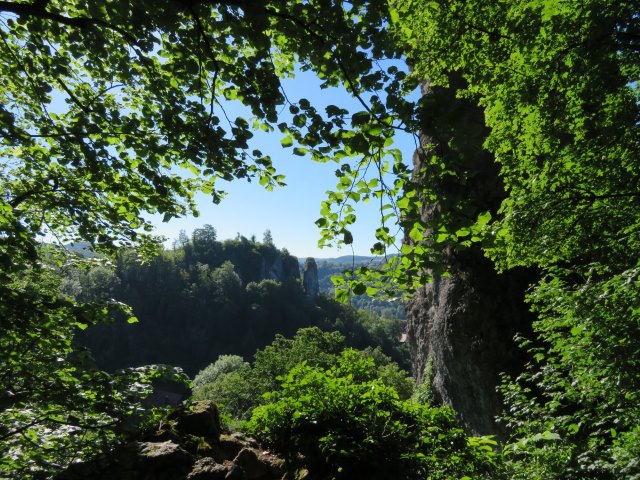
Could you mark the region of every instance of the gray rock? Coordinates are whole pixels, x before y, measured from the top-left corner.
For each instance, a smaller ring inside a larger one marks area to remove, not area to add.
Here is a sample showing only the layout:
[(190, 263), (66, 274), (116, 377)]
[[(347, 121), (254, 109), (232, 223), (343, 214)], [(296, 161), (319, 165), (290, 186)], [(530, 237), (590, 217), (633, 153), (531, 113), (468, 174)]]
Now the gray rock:
[(208, 457), (197, 460), (188, 476), (187, 474), (186, 480), (224, 480), (229, 471), (228, 467), (224, 465), (216, 463), (215, 459)]
[(307, 297), (312, 299), (316, 297), (319, 293), (318, 271), (316, 262), (312, 257), (308, 257), (305, 262), (303, 272), (303, 286), (305, 293)]
[(232, 465), (225, 477), (225, 480), (247, 480), (246, 477), (245, 473), (243, 468), (237, 465)]
[(216, 441), (219, 439), (221, 428), (219, 413), (216, 404), (210, 401), (200, 401), (191, 406), (188, 410), (178, 413), (176, 418), (177, 422), (176, 428), (181, 433), (204, 437)]
[(170, 440), (163, 442), (147, 442), (139, 443), (139, 457), (144, 464), (154, 469), (163, 469), (180, 465), (193, 464), (193, 459), (190, 454), (179, 445)]
[(247, 480), (258, 480), (266, 477), (270, 471), (269, 464), (264, 461), (256, 452), (257, 451), (247, 448), (243, 448), (238, 454), (233, 461), (236, 464), (240, 466), (244, 469)]
[(279, 282), (284, 282), (291, 279), (296, 280), (300, 280), (300, 268), (296, 257), (286, 254), (279, 254), (274, 257), (263, 257), (261, 268), (261, 279), (268, 279), (275, 280)]
[(219, 440), (218, 447), (222, 450), (224, 458), (230, 460), (236, 457), (241, 450), (246, 447), (249, 446), (246, 439), (242, 436), (238, 434), (234, 433), (229, 435), (225, 434), (221, 435)]
[(269, 279), (279, 281), (283, 281), (283, 261), (282, 256), (278, 255), (273, 258), (263, 258), (262, 263), (262, 279)]
[(300, 268), (298, 260), (295, 256), (288, 255), (284, 257), (283, 264), (283, 281), (286, 281), (287, 279), (300, 280)]
[(194, 462), (193, 457), (179, 445), (171, 441), (163, 442), (133, 442), (119, 447), (108, 453), (93, 460), (73, 465), (56, 477), (56, 480), (79, 480), (83, 479), (102, 480), (118, 479), (123, 480), (138, 480), (142, 479), (157, 480), (180, 478), (185, 478)]
[[(513, 340), (515, 332), (529, 332), (531, 319), (524, 302), (524, 293), (531, 279), (531, 272), (512, 272), (502, 275), (497, 274), (491, 261), (485, 258), (479, 246), (456, 250), (444, 242), (441, 260), (451, 276), (443, 277), (433, 272), (433, 281), (418, 291), (407, 305), (408, 340), (412, 355), (417, 380), (421, 381), (427, 365), (431, 363), (433, 370), (431, 384), (436, 403), (450, 405), (456, 410), (468, 431), (477, 434), (502, 434), (494, 419), (502, 410), (502, 400), (496, 389), (500, 372), (519, 372), (523, 362), (522, 354)], [(425, 106), (434, 110), (421, 112), (424, 128), (428, 132), (436, 125), (443, 134), (436, 138), (422, 137), (421, 144), (426, 147), (414, 156), (414, 181), (435, 191), (445, 202), (425, 204), (420, 213), (421, 219), (428, 224), (453, 209), (452, 215), (462, 216), (454, 210), (463, 204), (469, 217), (485, 211), (496, 212), (505, 194), (498, 175), (499, 169), (492, 155), (481, 147), (486, 131), (482, 111), (468, 100), (456, 98), (455, 89), (431, 88), (425, 82), (422, 93), (431, 97)], [(438, 178), (428, 174), (424, 166), (433, 153), (450, 158), (454, 175)], [(451, 85), (461, 84), (461, 80), (452, 76)], [(454, 142), (448, 132), (459, 132)], [(444, 117), (437, 112), (447, 111)]]

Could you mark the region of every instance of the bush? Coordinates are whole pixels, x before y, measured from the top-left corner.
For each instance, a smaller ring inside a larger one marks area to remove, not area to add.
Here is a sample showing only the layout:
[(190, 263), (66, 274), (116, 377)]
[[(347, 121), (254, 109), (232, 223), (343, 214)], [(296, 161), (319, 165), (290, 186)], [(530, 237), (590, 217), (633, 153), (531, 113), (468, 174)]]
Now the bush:
[(452, 410), (448, 408), (431, 408), (400, 400), (395, 389), (387, 386), (379, 378), (373, 359), (353, 350), (347, 350), (342, 353), (337, 365), (327, 368), (298, 365), (284, 377), (281, 389), (267, 395), (268, 404), (256, 408), (246, 428), (259, 439), (272, 447), (295, 465), (301, 453), (312, 472), (322, 478), (345, 479), (363, 478), (374, 479), (446, 479), (467, 476), (475, 478), (497, 478), (496, 458), (491, 449), (481, 442), (472, 447), (463, 432), (457, 424)]
[(324, 332), (316, 327), (300, 328), (293, 338), (289, 339), (279, 334), (275, 338), (272, 344), (256, 352), (253, 367), (254, 373), (253, 377), (255, 382), (260, 385), (262, 394), (280, 387), (279, 377), (284, 375), (297, 365), (303, 362), (313, 366), (327, 367), (335, 364), (338, 356), (345, 346), (345, 340), (343, 335), (336, 331), (332, 332)]
[(220, 355), (217, 360), (198, 373), (193, 380), (193, 390), (196, 392), (207, 385), (213, 383), (223, 374), (229, 373), (238, 370), (244, 366), (250, 365), (240, 356), (236, 355)]
[(361, 351), (362, 355), (372, 358), (377, 371), (377, 377), (381, 379), (386, 386), (394, 388), (402, 401), (408, 399), (413, 395), (415, 384), (413, 380), (406, 371), (401, 368), (391, 357), (383, 353), (382, 349), (379, 346), (374, 348), (368, 347)]
[(219, 408), (223, 418), (227, 424), (239, 420), (246, 420), (250, 415), (252, 410), (256, 405), (262, 392), (258, 391), (255, 384), (251, 380), (251, 370), (249, 364), (246, 363), (237, 370), (221, 374), (212, 382), (205, 385), (195, 392), (193, 396), (193, 400), (210, 400), (216, 403)]
[[(327, 369), (336, 365), (344, 348), (344, 337), (338, 332), (324, 332), (315, 327), (300, 329), (291, 340), (278, 334), (272, 344), (257, 352), (252, 367), (238, 356), (224, 355), (199, 373), (194, 380), (194, 400), (209, 399), (219, 404), (221, 413), (230, 420), (247, 420), (254, 408), (265, 401), (262, 394), (279, 389), (283, 380), (291, 369), (304, 362), (307, 366)], [(356, 353), (368, 362), (372, 362), (374, 366), (371, 378), (379, 378), (383, 385), (394, 389), (403, 401), (411, 396), (413, 389), (413, 380), (377, 346)]]
[(262, 402), (262, 394), (280, 387), (280, 383), (278, 379), (296, 365), (305, 361), (309, 364), (326, 367), (336, 363), (338, 354), (344, 347), (344, 337), (338, 332), (323, 332), (316, 327), (299, 329), (292, 340), (278, 334), (272, 344), (256, 352), (253, 368), (238, 355), (223, 355), (215, 362), (198, 373), (194, 380), (194, 400), (211, 400), (217, 403), (223, 416), (230, 420), (246, 420), (250, 415), (252, 409)]

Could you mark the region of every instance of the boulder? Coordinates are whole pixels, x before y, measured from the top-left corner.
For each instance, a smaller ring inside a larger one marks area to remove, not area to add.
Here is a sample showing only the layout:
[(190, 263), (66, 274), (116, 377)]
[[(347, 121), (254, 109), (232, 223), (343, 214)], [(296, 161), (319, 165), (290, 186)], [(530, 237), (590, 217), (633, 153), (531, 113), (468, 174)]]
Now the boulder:
[(219, 413), (217, 407), (213, 402), (205, 400), (196, 403), (191, 406), (185, 411), (181, 411), (174, 415), (176, 422), (176, 429), (182, 434), (187, 434), (204, 437), (216, 443), (220, 436), (221, 427)]
[(90, 461), (73, 465), (56, 477), (56, 480), (83, 480), (87, 479), (98, 480), (138, 480), (143, 478), (147, 480), (168, 480), (185, 478), (194, 463), (194, 458), (179, 445), (171, 441), (163, 442), (132, 442), (117, 448), (108, 453)]
[[(255, 440), (238, 432), (220, 435), (220, 427), (216, 409), (213, 403), (205, 401), (196, 404), (186, 410), (177, 410), (166, 424), (170, 428), (163, 428), (151, 435), (147, 434), (141, 437), (146, 441), (133, 441), (117, 447), (106, 453), (88, 461), (72, 465), (57, 476), (55, 480), (266, 480), (280, 480), (287, 477), (285, 461), (262, 449)], [(195, 441), (194, 436), (206, 437), (206, 441)], [(208, 448), (202, 449), (202, 443), (206, 443)], [(218, 432), (212, 439), (211, 431)], [(167, 432), (172, 433), (167, 440)]]
[(188, 476), (187, 474), (186, 480), (224, 480), (229, 472), (229, 468), (227, 466), (217, 463), (213, 458), (207, 457), (197, 460)]
[(245, 473), (247, 480), (258, 480), (266, 477), (270, 471), (269, 464), (263, 459), (259, 455), (255, 450), (248, 448), (243, 448), (238, 454), (233, 461), (237, 465), (241, 466)]

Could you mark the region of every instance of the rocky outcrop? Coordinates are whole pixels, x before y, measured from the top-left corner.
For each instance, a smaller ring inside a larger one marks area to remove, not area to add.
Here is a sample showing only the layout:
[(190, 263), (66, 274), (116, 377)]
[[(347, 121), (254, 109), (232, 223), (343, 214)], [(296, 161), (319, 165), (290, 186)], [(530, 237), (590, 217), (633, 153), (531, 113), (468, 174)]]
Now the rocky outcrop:
[(227, 434), (221, 432), (218, 413), (215, 404), (206, 401), (197, 403), (189, 408), (179, 410), (154, 432), (142, 436), (139, 440), (130, 442), (88, 462), (76, 464), (57, 476), (55, 480), (223, 480), (277, 480), (285, 478), (285, 462), (259, 446), (254, 440), (239, 433)]
[[(502, 410), (502, 399), (496, 390), (501, 372), (518, 372), (522, 365), (523, 357), (513, 338), (516, 332), (529, 332), (531, 319), (524, 302), (524, 293), (533, 278), (530, 272), (511, 272), (499, 275), (479, 247), (460, 248), (444, 244), (439, 260), (451, 276), (443, 277), (432, 271), (433, 281), (418, 291), (407, 305), (408, 337), (417, 381), (430, 381), (435, 402), (453, 406), (468, 431), (478, 434), (502, 434), (502, 430), (494, 419)], [(450, 89), (433, 89), (423, 85), (422, 148), (414, 157), (414, 177), (416, 182), (434, 191), (438, 199), (435, 203), (426, 202), (420, 213), (422, 221), (429, 225), (443, 217), (453, 221), (476, 216), (485, 211), (496, 213), (504, 194), (494, 159), (482, 146), (486, 133), (482, 112), (471, 102), (456, 98), (455, 87), (462, 85), (459, 79), (452, 78)], [(433, 153), (444, 159), (452, 174), (432, 175), (428, 163)]]
[(283, 255), (279, 254), (272, 257), (262, 257), (261, 279), (269, 279), (284, 282), (290, 279), (300, 280), (300, 270), (298, 260), (296, 257), (289, 255)]
[(291, 279), (300, 280), (300, 268), (298, 258), (294, 256), (290, 255), (286, 255), (283, 259), (283, 276), (284, 280)]
[(303, 286), (305, 293), (307, 297), (312, 299), (316, 297), (319, 293), (318, 271), (316, 262), (312, 257), (308, 257), (305, 262), (303, 270)]

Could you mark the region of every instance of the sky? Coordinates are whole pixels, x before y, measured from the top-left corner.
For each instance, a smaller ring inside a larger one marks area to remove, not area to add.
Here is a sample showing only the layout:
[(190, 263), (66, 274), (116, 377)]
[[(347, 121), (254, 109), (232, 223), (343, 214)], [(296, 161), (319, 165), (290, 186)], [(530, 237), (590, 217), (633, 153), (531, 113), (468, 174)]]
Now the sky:
[[(260, 242), (266, 229), (270, 231), (277, 248), (285, 248), (292, 254), (300, 258), (308, 257), (325, 258), (346, 255), (370, 255), (370, 248), (375, 242), (374, 233), (379, 224), (379, 213), (374, 202), (359, 205), (356, 211), (358, 220), (351, 230), (354, 237), (353, 245), (336, 248), (318, 248), (320, 234), (315, 222), (320, 216), (320, 202), (325, 199), (327, 190), (334, 189), (336, 182), (335, 171), (339, 165), (335, 163), (317, 163), (306, 157), (294, 156), (291, 148), (283, 149), (280, 144), (281, 135), (278, 131), (271, 133), (257, 132), (252, 140), (257, 141), (258, 148), (272, 157), (276, 171), (286, 176), (286, 186), (269, 192), (259, 185), (257, 181), (236, 180), (232, 182), (220, 182), (218, 186), (228, 193), (219, 205), (214, 205), (206, 195), (196, 197), (200, 216), (174, 219), (164, 224), (160, 216), (150, 216), (156, 228), (155, 233), (167, 238), (166, 244), (169, 248), (182, 229), (188, 234), (208, 223), (216, 229), (219, 240), (234, 238), (240, 234), (250, 239), (253, 234)], [(298, 72), (295, 78), (284, 80), (283, 85), (289, 99), (306, 98), (317, 107), (330, 104), (361, 109), (346, 91), (340, 89), (320, 90), (320, 81), (311, 72)], [(414, 136), (399, 131), (394, 139), (394, 146), (402, 151), (405, 163), (410, 164), (416, 146)], [(224, 105), (231, 118), (244, 113), (231, 105)]]

